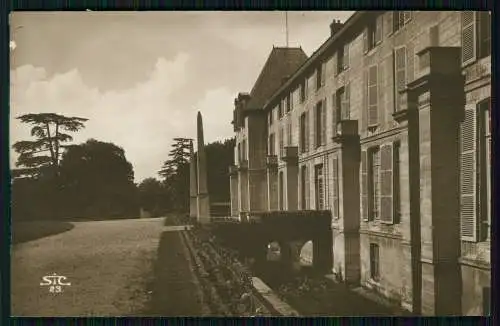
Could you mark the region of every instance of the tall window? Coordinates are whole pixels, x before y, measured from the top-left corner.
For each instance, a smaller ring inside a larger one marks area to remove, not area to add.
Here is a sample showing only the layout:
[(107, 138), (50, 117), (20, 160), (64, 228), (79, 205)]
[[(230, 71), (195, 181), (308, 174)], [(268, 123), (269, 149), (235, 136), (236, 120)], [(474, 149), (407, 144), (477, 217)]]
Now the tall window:
[(349, 68), (349, 59), (350, 61), (349, 52), (349, 43), (347, 43), (338, 51), (337, 56), (337, 72), (339, 73)]
[(337, 90), (336, 99), (337, 114), (336, 119), (337, 122), (341, 120), (349, 120), (350, 118), (350, 85), (348, 84)]
[(315, 113), (315, 146), (318, 147), (324, 144), (324, 121), (323, 102), (321, 101), (317, 103)]
[(380, 216), (380, 184), (379, 180), (380, 176), (380, 151), (378, 147), (373, 147), (368, 151), (369, 161), (368, 179), (369, 183), (368, 188), (369, 210), (369, 220), (378, 220)]
[(287, 113), (290, 112), (291, 108), (291, 94), (288, 94), (286, 97), (286, 111)]
[(407, 63), (406, 47), (401, 47), (394, 50), (394, 62), (395, 66), (394, 69), (395, 77), (394, 75), (395, 85), (395, 109), (399, 111), (400, 105), (400, 96), (399, 91), (406, 87), (407, 79), (407, 75), (406, 71)]
[(290, 120), (287, 125), (287, 144), (288, 146), (292, 146), (292, 121)]
[(333, 186), (332, 193), (333, 207), (332, 212), (332, 216), (335, 220), (339, 218), (339, 186), (338, 165), (338, 159), (339, 158), (335, 157), (333, 158), (332, 175)]
[(274, 133), (271, 133), (269, 137), (269, 155), (275, 155), (275, 137)]
[(380, 278), (380, 273), (379, 266), (380, 262), (379, 251), (379, 245), (377, 244), (371, 243), (370, 246), (370, 276), (374, 281), (378, 281)]
[(302, 104), (306, 99), (306, 86), (305, 81), (300, 84), (300, 98)]
[(376, 20), (369, 23), (363, 35), (364, 41), (364, 51), (365, 53), (372, 49), (380, 43), (382, 42), (383, 15), (379, 15)]
[(307, 198), (308, 188), (307, 168), (305, 165), (301, 167), (301, 206), (302, 210), (308, 209), (307, 208)]
[(397, 11), (393, 13), (393, 30), (394, 32), (400, 29), (407, 24), (408, 24), (412, 17), (412, 12), (410, 11)]
[(243, 160), (247, 160), (247, 154), (246, 141), (245, 138), (242, 142), (242, 158)]
[(378, 124), (378, 84), (377, 86), (378, 81), (378, 68), (375, 64), (374, 66), (369, 67), (367, 84), (368, 108), (368, 127), (372, 127)]
[(480, 185), (479, 189), (480, 193), (480, 208), (479, 210), (481, 215), (480, 220), (482, 225), (481, 229), (481, 240), (489, 240), (491, 224), (491, 134), (490, 101), (489, 99), (480, 103), (478, 107), (479, 114), (481, 118), (479, 122), (479, 159)]
[(300, 149), (302, 153), (306, 152), (306, 113), (304, 112), (300, 117)]
[(400, 199), (400, 145), (401, 147), (400, 141), (396, 141), (393, 145), (393, 215), (394, 223), (399, 223), (401, 214)]
[(491, 55), (491, 12), (484, 12), (464, 11), (461, 13), (462, 43), (462, 63), (467, 64), (473, 62), (478, 59)]
[(320, 65), (316, 70), (316, 89), (318, 90), (322, 85), (322, 66)]
[(323, 210), (324, 208), (324, 187), (323, 164), (320, 164), (315, 166), (315, 189), (316, 205), (316, 209), (319, 210)]
[(268, 114), (268, 124), (271, 125), (272, 125), (272, 115), (273, 111), (271, 109)]
[(242, 156), (241, 147), (241, 143), (238, 143), (237, 148), (237, 153), (239, 162), (241, 162), (243, 160)]
[(283, 116), (283, 102), (281, 99), (278, 106), (278, 117), (280, 120)]

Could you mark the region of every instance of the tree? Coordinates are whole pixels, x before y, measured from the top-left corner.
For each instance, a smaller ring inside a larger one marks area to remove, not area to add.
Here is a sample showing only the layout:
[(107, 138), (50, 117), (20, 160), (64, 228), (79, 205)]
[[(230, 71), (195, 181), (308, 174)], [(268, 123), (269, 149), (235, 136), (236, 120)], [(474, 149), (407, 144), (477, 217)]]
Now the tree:
[(172, 145), (173, 149), (169, 153), (169, 159), (165, 161), (159, 173), (160, 176), (164, 178), (164, 183), (168, 193), (172, 199), (175, 210), (185, 212), (189, 206), (189, 170), (190, 148), (192, 139), (186, 138), (174, 138), (174, 144)]
[(123, 149), (113, 144), (91, 139), (82, 144), (69, 146), (63, 156), (60, 165), (60, 176), (64, 189), (66, 215), (86, 217), (138, 217), (138, 206), (137, 189), (134, 183), (134, 174), (132, 165), (127, 160)]
[(234, 154), (235, 138), (225, 139), (222, 143), (219, 141), (207, 144), (206, 148), (207, 164), (207, 185), (211, 202), (230, 202), (229, 170), (229, 166), (233, 163)]
[(66, 132), (75, 132), (85, 127), (84, 124), (88, 119), (77, 117), (68, 117), (52, 113), (40, 113), (36, 114), (27, 114), (17, 117), (21, 122), (33, 125), (30, 134), (37, 139), (32, 141), (18, 141), (12, 146), (19, 155), (16, 165), (21, 168), (12, 170), (13, 178), (24, 177), (38, 178), (50, 172), (48, 176), (57, 176), (62, 152), (63, 144), (73, 140), (72, 136)]
[(158, 180), (154, 178), (146, 178), (138, 185), (139, 201), (141, 208), (151, 213), (153, 217), (155, 216), (159, 216), (164, 213), (169, 203), (168, 198), (169, 200), (168, 194), (166, 193), (164, 185)]

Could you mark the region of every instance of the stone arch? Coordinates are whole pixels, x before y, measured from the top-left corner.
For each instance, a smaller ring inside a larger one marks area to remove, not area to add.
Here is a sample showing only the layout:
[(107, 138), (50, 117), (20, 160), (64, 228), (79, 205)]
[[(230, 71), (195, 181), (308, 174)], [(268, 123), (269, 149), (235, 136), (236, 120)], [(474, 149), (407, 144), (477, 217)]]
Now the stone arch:
[(300, 250), (299, 255), (300, 264), (303, 266), (312, 266), (313, 264), (314, 257), (313, 248), (313, 241), (311, 240), (307, 240), (302, 246)]

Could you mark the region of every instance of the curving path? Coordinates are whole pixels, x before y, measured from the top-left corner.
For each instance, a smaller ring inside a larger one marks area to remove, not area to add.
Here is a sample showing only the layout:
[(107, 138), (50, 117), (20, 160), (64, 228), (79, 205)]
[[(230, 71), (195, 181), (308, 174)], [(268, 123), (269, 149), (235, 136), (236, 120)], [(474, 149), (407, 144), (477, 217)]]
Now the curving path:
[[(153, 280), (153, 263), (156, 257), (160, 236), (165, 229), (163, 217), (162, 218), (138, 219), (103, 221), (74, 222), (75, 227), (70, 231), (25, 243), (14, 245), (11, 252), (11, 316), (122, 316), (141, 315), (150, 299), (147, 287)], [(54, 273), (65, 276), (72, 285), (63, 287), (63, 293), (50, 293), (48, 286), (41, 286), (42, 277)]]

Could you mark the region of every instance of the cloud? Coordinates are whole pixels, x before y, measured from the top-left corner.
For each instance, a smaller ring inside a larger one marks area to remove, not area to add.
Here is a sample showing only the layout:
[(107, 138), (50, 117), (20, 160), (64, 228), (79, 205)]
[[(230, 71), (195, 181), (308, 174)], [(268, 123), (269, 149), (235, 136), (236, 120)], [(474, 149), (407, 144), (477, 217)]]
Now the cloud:
[[(178, 93), (189, 94), (190, 83), (186, 76), (186, 70), (190, 62), (190, 57), (184, 53), (179, 53), (171, 62), (163, 58), (158, 59), (148, 79), (138, 83), (132, 88), (124, 90), (103, 92), (96, 88), (91, 88), (85, 84), (79, 71), (75, 69), (48, 78), (45, 69), (26, 65), (11, 71), (11, 144), (17, 141), (30, 138), (29, 127), (20, 123), (14, 118), (22, 114), (41, 112), (53, 112), (69, 116), (79, 116), (89, 119), (85, 129), (75, 134), (75, 143), (83, 142), (90, 138), (113, 143), (124, 148), (128, 160), (133, 164), (137, 182), (147, 177), (154, 177), (167, 157), (173, 137), (196, 137), (196, 111), (200, 110), (204, 114), (205, 138), (207, 142), (232, 136), (232, 128), (230, 124), (232, 115), (234, 92), (223, 87), (206, 91), (194, 107), (186, 107), (173, 100)], [(11, 152), (11, 165), (16, 161), (16, 154)]]

